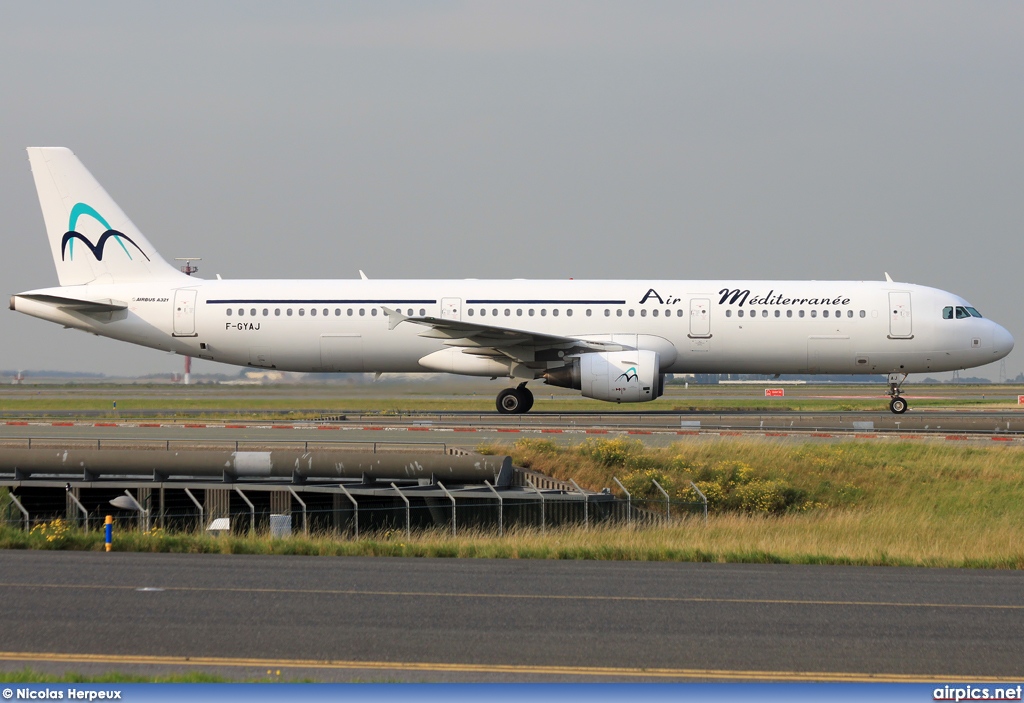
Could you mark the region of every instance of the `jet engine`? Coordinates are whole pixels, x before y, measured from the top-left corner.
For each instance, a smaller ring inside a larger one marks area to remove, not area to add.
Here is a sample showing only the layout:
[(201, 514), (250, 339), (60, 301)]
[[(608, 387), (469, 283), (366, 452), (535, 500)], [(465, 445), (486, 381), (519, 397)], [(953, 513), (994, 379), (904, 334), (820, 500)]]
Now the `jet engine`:
[(663, 394), (664, 377), (659, 368), (659, 356), (657, 352), (637, 350), (627, 351), (586, 353), (572, 359), (571, 364), (547, 371), (543, 376), (547, 384), (580, 390), (584, 397), (616, 402), (644, 402), (656, 399)]

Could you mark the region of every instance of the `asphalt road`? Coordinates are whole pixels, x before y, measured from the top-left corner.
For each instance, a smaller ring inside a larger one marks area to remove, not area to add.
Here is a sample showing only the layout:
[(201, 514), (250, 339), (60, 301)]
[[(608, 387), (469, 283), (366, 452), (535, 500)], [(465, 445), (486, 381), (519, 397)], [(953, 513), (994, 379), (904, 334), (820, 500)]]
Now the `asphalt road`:
[(0, 623), (0, 669), (33, 668), (56, 671), (161, 671), (203, 668), (242, 678), (276, 676), (322, 680), (794, 680), (955, 680), (984, 677), (1024, 678), (1024, 572), (809, 566), (594, 562), (286, 557), (0, 551), (0, 596), (5, 607)]

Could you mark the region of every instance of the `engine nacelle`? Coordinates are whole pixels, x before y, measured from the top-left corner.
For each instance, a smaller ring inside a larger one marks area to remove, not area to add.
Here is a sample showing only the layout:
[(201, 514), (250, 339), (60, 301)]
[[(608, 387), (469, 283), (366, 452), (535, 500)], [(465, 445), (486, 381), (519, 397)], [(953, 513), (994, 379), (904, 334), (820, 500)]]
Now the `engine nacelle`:
[(543, 376), (547, 384), (580, 390), (584, 397), (614, 402), (644, 402), (653, 400), (663, 395), (664, 377), (659, 368), (659, 356), (655, 351), (626, 351), (587, 353), (573, 359), (572, 364), (547, 371)]

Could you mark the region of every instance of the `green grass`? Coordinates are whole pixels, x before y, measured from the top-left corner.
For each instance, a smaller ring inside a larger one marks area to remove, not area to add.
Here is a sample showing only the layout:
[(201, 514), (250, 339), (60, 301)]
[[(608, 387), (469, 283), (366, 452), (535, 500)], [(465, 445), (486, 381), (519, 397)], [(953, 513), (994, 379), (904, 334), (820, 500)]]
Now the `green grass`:
[[(95, 675), (87, 675), (75, 672), (67, 672), (56, 674), (39, 671), (27, 667), (16, 671), (0, 671), (0, 683), (8, 684), (31, 683), (77, 683), (81, 684), (138, 683), (224, 683), (234, 681), (223, 677), (198, 671), (163, 675), (142, 675), (119, 672), (107, 672)], [(279, 680), (269, 677), (258, 681)]]

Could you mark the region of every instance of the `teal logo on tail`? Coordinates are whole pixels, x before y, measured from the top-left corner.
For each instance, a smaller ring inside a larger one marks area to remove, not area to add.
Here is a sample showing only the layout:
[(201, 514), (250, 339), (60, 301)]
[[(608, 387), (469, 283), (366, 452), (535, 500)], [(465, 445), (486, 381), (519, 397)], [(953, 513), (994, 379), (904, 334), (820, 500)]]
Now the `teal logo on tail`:
[[(103, 260), (104, 248), (108, 240), (112, 238), (118, 243), (130, 260), (134, 260), (124, 241), (126, 241), (136, 248), (146, 260), (150, 260), (143, 250), (128, 236), (111, 228), (107, 222), (95, 209), (88, 205), (80, 202), (72, 208), (69, 219), (68, 231), (64, 235), (62, 239), (62, 260), (73, 260), (74, 254), (74, 243), (76, 239), (82, 241), (92, 253), (98, 262)], [(82, 215), (89, 216), (105, 228), (104, 232), (94, 244), (86, 237), (75, 230), (79, 219)]]

